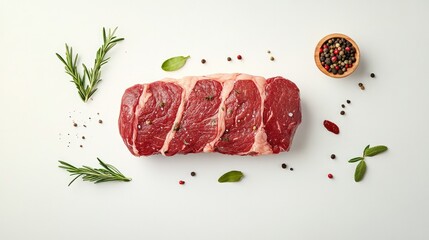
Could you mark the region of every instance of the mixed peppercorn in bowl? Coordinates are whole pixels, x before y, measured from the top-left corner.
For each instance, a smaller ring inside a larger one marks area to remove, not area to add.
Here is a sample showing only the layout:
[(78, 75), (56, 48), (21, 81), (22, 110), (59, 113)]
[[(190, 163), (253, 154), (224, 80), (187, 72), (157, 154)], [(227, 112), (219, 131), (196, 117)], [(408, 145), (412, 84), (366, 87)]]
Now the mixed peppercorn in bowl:
[(358, 47), (356, 43), (349, 37), (343, 34), (335, 33), (326, 36), (320, 40), (316, 47), (314, 56), (317, 67), (326, 75), (335, 78), (342, 78), (347, 76), (353, 73), (357, 68), (359, 64), (360, 56), (360, 52)]

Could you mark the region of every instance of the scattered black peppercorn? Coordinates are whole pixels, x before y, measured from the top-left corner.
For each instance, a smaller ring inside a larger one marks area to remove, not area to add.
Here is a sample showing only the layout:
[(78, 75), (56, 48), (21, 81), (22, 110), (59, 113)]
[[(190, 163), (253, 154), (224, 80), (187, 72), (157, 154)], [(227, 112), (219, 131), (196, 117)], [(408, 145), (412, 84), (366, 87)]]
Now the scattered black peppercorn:
[(275, 59), (272, 55), (270, 59), (272, 61), (274, 61)]
[(340, 106), (343, 108), (345, 108), (345, 105), (343, 104)]
[(331, 159), (335, 159), (336, 157), (336, 155), (335, 154), (331, 154), (330, 158), (331, 156)]
[(345, 111), (341, 111), (340, 113), (341, 115), (345, 115)]
[(206, 62), (205, 58), (204, 60), (203, 58), (201, 61), (202, 64), (205, 64)]
[(272, 52), (269, 50), (266, 52), (269, 54)]
[(76, 127), (79, 125), (77, 123), (73, 123), (73, 126)]
[(373, 73), (371, 73), (370, 76), (371, 78), (375, 78), (375, 74)]
[(196, 176), (196, 173), (194, 172), (189, 173), (192, 175), (190, 176)]
[(86, 128), (87, 127), (85, 124), (82, 126)]
[(82, 139), (85, 139), (85, 136), (82, 136)]
[(280, 166), (284, 169), (288, 168), (286, 167), (288, 166), (284, 163)]
[(294, 168), (290, 168), (290, 171), (294, 171)]
[(363, 83), (359, 83), (358, 86), (359, 86), (361, 90), (365, 90), (365, 85), (364, 87)]
[(81, 148), (83, 148), (83, 145), (80, 145)]
[(98, 122), (101, 124), (104, 122), (100, 119)]
[(228, 56), (227, 61), (231, 61), (232, 59), (233, 58), (229, 57)]
[(352, 102), (349, 100), (346, 101), (348, 105), (349, 104)]

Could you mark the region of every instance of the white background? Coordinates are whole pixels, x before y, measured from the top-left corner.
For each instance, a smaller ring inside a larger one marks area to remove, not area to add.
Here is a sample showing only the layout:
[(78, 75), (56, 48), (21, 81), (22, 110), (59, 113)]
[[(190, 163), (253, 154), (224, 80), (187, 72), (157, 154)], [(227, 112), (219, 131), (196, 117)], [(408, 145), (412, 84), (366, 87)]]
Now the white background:
[[(429, 81), (428, 77), (429, 5), (427, 1), (324, 1), (109, 1), (0, 1), (0, 239), (320, 239), (427, 239), (429, 232), (429, 160), (427, 156), (429, 129), (428, 125)], [(239, 72), (268, 77), (280, 75), (293, 80), (301, 89), (303, 121), (298, 129), (290, 152), (272, 156), (254, 157), (241, 157), (216, 154), (197, 154), (167, 158), (160, 156), (136, 158), (128, 152), (118, 132), (117, 121), (121, 96), (126, 88), (136, 83), (151, 82), (163, 77)], [(54, 53), (64, 54), (64, 43), (69, 43), (87, 65), (92, 65), (96, 49), (101, 45), (101, 28), (117, 26), (117, 35), (126, 38), (110, 52), (111, 60), (102, 70), (102, 81), (93, 101), (84, 104)], [(341, 32), (353, 38), (361, 49), (361, 64), (354, 74), (344, 79), (332, 79), (325, 76), (317, 69), (313, 59), (314, 47), (323, 36), (335, 32)], [(69, 174), (58, 167), (58, 159), (77, 165), (97, 166), (96, 156), (114, 165), (133, 180), (128, 183), (109, 183), (96, 185), (78, 180), (68, 188)], [(367, 144), (389, 146), (389, 151), (367, 160), (368, 170), (363, 182), (355, 183), (353, 179), (355, 165), (346, 161), (360, 154)], [(184, 69), (171, 73), (162, 72), (160, 65), (165, 59), (179, 55), (191, 55)], [(240, 183), (220, 184), (216, 179), (223, 173), (232, 169), (242, 170), (246, 176)], [(341, 134), (337, 136), (326, 131), (321, 124), (327, 118), (340, 125)], [(347, 98), (353, 102), (345, 107), (346, 116), (338, 114)], [(280, 168), (283, 162), (294, 168), (294, 172)], [(271, 62), (266, 50), (271, 50), (277, 61)], [(358, 82), (365, 83), (366, 91), (359, 90)], [(240, 62), (234, 58), (239, 53), (245, 58)], [(187, 181), (184, 186), (177, 184), (180, 179)], [(330, 160), (331, 153), (335, 153), (338, 159)], [(334, 179), (327, 179), (327, 173), (333, 173)], [(208, 61), (204, 66), (200, 62), (202, 57)], [(371, 71), (377, 75), (373, 80), (369, 76)], [(196, 177), (189, 176), (191, 171), (198, 172)], [(225, 61), (228, 56), (234, 57), (232, 62)], [(73, 127), (73, 120), (79, 124), (78, 128)]]

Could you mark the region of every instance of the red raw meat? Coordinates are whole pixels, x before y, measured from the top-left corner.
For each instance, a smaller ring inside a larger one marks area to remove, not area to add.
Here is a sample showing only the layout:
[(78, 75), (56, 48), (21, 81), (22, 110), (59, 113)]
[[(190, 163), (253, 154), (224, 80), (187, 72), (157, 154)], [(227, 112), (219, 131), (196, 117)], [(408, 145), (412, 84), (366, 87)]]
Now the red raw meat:
[(290, 147), (292, 139), (297, 128), (301, 121), (301, 117), (299, 89), (297, 87), (294, 83), (281, 77), (267, 79), (266, 88), (266, 97), (264, 105), (264, 111), (263, 115), (264, 117), (265, 131), (267, 135), (267, 141), (272, 146), (272, 150), (274, 153), (278, 153), (282, 151), (288, 151)]
[(132, 154), (139, 156), (146, 156), (160, 153), (167, 156), (182, 154), (204, 152), (217, 152), (236, 155), (254, 155), (278, 153), (289, 150), (293, 137), (298, 126), (301, 122), (301, 115), (299, 90), (294, 83), (282, 77), (277, 77), (266, 80), (262, 77), (253, 76), (245, 74), (218, 74), (209, 76), (193, 77), (186, 77), (182, 79), (167, 79), (147, 84), (138, 84), (126, 90), (122, 98), (119, 122), (119, 129), (124, 142)]
[[(202, 152), (207, 143), (213, 141), (217, 134), (217, 128), (218, 112), (221, 99), (222, 85), (218, 81), (212, 80), (199, 80), (195, 85), (193, 90), (190, 94), (183, 112), (181, 121), (173, 130), (175, 133), (168, 146), (168, 150), (165, 154), (169, 156), (179, 153), (183, 153)], [(193, 104), (197, 102), (200, 104)]]

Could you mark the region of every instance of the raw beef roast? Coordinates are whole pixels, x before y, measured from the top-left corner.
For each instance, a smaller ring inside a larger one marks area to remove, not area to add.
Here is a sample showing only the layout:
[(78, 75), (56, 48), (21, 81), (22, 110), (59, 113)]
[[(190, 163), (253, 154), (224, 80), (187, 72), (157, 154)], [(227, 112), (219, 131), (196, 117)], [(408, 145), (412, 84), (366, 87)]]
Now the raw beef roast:
[(138, 84), (127, 89), (122, 98), (119, 120), (119, 129), (124, 142), (132, 154), (137, 156), (159, 154), (170, 156), (177, 154), (182, 154), (204, 152), (216, 152), (237, 155), (255, 155), (277, 153), (289, 150), (295, 132), (301, 121), (300, 99), (299, 90), (294, 83), (282, 77), (266, 78), (242, 74), (218, 74), (209, 76), (193, 77), (186, 77), (182, 79), (167, 79), (147, 84)]

